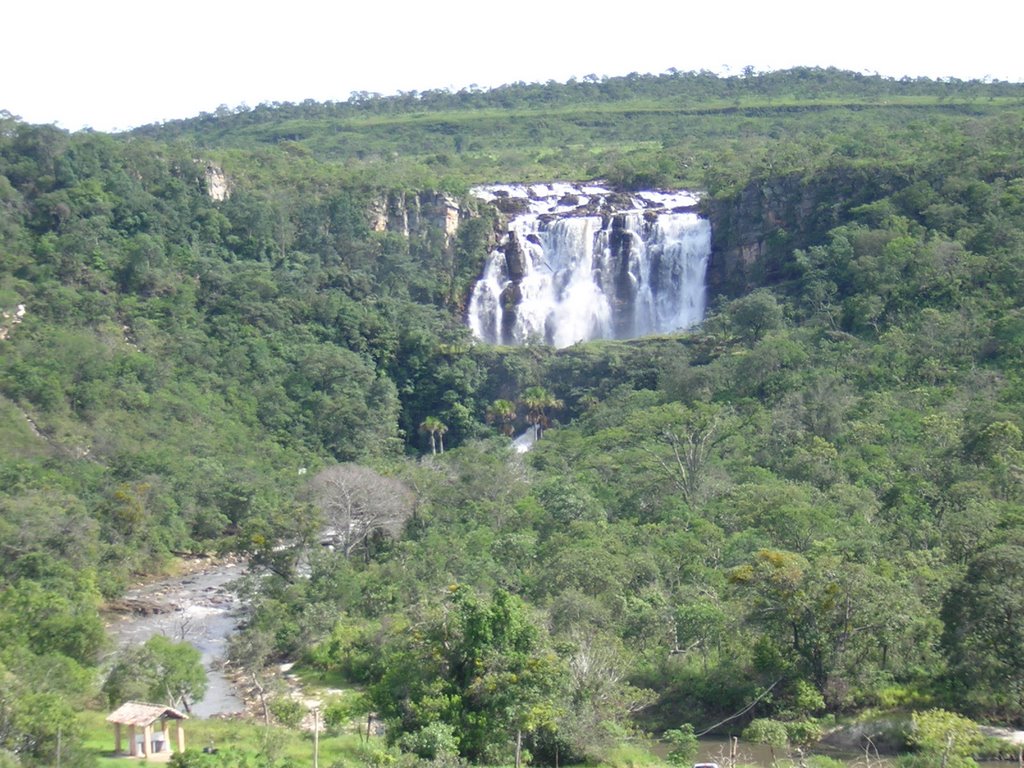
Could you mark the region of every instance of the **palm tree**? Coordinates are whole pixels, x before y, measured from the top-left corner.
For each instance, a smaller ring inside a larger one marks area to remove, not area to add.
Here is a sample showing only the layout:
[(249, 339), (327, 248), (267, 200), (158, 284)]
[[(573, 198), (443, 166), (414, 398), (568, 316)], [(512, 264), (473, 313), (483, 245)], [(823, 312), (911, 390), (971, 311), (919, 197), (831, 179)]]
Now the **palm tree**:
[(517, 412), (517, 408), (515, 403), (511, 401), (502, 399), (497, 399), (488, 408), (486, 414), (487, 423), (498, 424), (501, 432), (507, 436), (511, 436), (514, 431), (514, 422)]
[(443, 454), (444, 450), (443, 436), (447, 431), (447, 426), (436, 417), (430, 416), (425, 419), (419, 426), (420, 432), (429, 434), (432, 454), (438, 453), (438, 443), (440, 447), (440, 453)]
[(535, 439), (539, 440), (542, 436), (544, 429), (551, 423), (546, 413), (547, 409), (560, 409), (563, 405), (562, 401), (554, 397), (554, 395), (544, 388), (539, 386), (535, 386), (525, 389), (520, 401), (527, 407), (527, 421), (534, 427)]

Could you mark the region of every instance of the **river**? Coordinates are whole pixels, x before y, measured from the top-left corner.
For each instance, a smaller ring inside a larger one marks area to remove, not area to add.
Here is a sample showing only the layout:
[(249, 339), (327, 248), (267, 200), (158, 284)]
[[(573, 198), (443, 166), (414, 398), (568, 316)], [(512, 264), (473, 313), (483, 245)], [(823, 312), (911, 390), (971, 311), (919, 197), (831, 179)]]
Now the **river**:
[[(803, 756), (809, 758), (813, 755), (822, 755), (838, 760), (848, 768), (892, 768), (898, 763), (894, 755), (879, 755), (874, 752), (855, 751), (829, 748), (822, 744), (809, 748)], [(770, 768), (775, 764), (773, 758), (783, 761), (789, 759), (797, 763), (800, 756), (796, 752), (776, 749), (773, 756), (771, 749), (765, 745), (748, 743), (740, 741), (738, 745), (736, 765)], [(724, 768), (729, 767), (730, 742), (727, 738), (706, 737), (699, 739), (699, 748), (694, 763), (715, 763)], [(1019, 768), (1018, 761), (986, 761), (980, 764), (986, 768)], [(666, 755), (670, 748), (667, 744), (661, 743), (654, 746), (653, 751), (660, 756)]]
[(119, 610), (109, 616), (108, 631), (118, 648), (145, 643), (152, 636), (162, 634), (176, 641), (187, 640), (199, 650), (207, 673), (208, 685), (205, 697), (192, 706), (193, 715), (200, 718), (244, 712), (244, 705), (233, 685), (220, 669), (220, 662), (225, 656), (228, 639), (237, 627), (236, 611), (239, 600), (226, 586), (243, 574), (243, 567), (235, 563), (214, 563), (182, 576), (150, 583), (130, 589), (118, 603)]
[[(779, 760), (791, 759), (796, 761), (800, 758), (798, 753), (776, 748), (774, 755), (768, 746), (740, 741), (737, 746), (736, 765), (767, 767), (773, 766), (773, 758)], [(816, 747), (805, 752), (805, 758), (814, 755), (823, 755), (839, 760), (846, 766), (852, 768), (859, 766), (878, 768), (891, 768), (895, 761), (890, 757)], [(699, 763), (715, 763), (724, 768), (729, 765), (730, 743), (727, 738), (704, 737), (699, 740), (698, 752), (694, 762)], [(653, 750), (660, 755), (667, 753), (669, 747), (665, 746)]]

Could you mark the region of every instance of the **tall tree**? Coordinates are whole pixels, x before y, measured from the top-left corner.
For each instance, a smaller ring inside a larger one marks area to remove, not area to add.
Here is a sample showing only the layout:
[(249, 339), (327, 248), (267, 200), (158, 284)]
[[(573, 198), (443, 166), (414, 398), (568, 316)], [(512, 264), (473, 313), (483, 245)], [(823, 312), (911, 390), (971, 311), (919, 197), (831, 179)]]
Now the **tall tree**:
[(700, 406), (690, 409), (674, 403), (661, 408), (667, 421), (661, 426), (659, 437), (661, 442), (670, 448), (671, 458), (655, 453), (665, 471), (682, 495), (688, 506), (695, 508), (704, 500), (707, 470), (707, 465), (714, 451), (727, 433), (722, 427), (729, 418), (728, 410), (717, 407)]
[(980, 553), (969, 564), (963, 581), (951, 590), (945, 600), (942, 612), (945, 629), (943, 643), (949, 655), (952, 682), (961, 695), (980, 714), (1019, 723), (1024, 722), (1024, 547), (1013, 544), (1000, 544)]
[(370, 541), (376, 534), (396, 537), (412, 514), (414, 498), (412, 492), (398, 479), (381, 475), (371, 468), (350, 463), (325, 468), (311, 480), (310, 488), (314, 501), (321, 511), (325, 528), (324, 535), (338, 544), (347, 559), (360, 544), (364, 546), (368, 559)]
[(473, 760), (494, 763), (520, 759), (524, 737), (556, 722), (558, 694), (565, 682), (565, 668), (549, 648), (539, 625), (533, 621), (521, 600), (502, 590), (497, 590), (489, 601), (481, 600), (469, 586), (455, 587), (442, 612), (386, 651), (382, 678), (372, 686), (370, 695), (378, 711), (391, 722), (391, 735), (416, 734), (441, 723), (449, 725), (463, 755)]
[(782, 675), (797, 675), (810, 681), (824, 697), (826, 703), (834, 709), (846, 705), (851, 688), (887, 663), (886, 655), (888, 647), (899, 645), (905, 631), (921, 607), (901, 594), (907, 592), (894, 581), (876, 575), (863, 565), (834, 555), (823, 555), (809, 559), (791, 552), (765, 549), (757, 551), (749, 563), (733, 569), (728, 576), (749, 601), (748, 622), (764, 631), (764, 637), (775, 646), (781, 664), (772, 672)]
[(523, 391), (521, 401), (527, 409), (527, 421), (534, 428), (535, 438), (539, 440), (543, 434), (543, 430), (551, 423), (547, 411), (561, 408), (564, 404), (543, 386), (532, 386)]
[(514, 429), (514, 423), (517, 413), (516, 403), (503, 399), (499, 399), (492, 402), (488, 407), (486, 413), (487, 422), (498, 425), (500, 432), (507, 436), (512, 436)]
[(429, 435), (432, 454), (438, 454), (438, 445), (440, 448), (440, 453), (444, 454), (444, 442), (443, 438), (449, 427), (436, 417), (430, 416), (425, 419), (420, 425), (420, 431), (425, 434)]
[(153, 701), (162, 701), (173, 707), (181, 706), (190, 713), (192, 704), (204, 698), (207, 686), (207, 676), (201, 662), (200, 652), (189, 642), (175, 642), (161, 635), (155, 635), (141, 646), (124, 651), (112, 668), (103, 687), (111, 705), (116, 706), (131, 698), (143, 698)]

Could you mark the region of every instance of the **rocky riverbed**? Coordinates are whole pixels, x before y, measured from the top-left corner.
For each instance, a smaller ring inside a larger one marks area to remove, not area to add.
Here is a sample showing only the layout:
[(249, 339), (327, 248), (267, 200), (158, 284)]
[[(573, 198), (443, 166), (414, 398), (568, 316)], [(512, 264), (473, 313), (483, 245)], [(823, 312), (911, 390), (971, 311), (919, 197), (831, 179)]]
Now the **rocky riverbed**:
[(141, 644), (154, 635), (162, 634), (176, 641), (187, 640), (199, 650), (208, 675), (208, 688), (204, 699), (193, 706), (193, 715), (199, 717), (222, 716), (242, 713), (245, 709), (243, 701), (222, 665), (226, 652), (228, 639), (237, 627), (238, 598), (227, 586), (241, 575), (245, 569), (239, 562), (230, 560), (197, 559), (189, 562), (182, 575), (137, 586), (127, 591), (123, 597), (108, 604), (108, 631), (118, 648)]

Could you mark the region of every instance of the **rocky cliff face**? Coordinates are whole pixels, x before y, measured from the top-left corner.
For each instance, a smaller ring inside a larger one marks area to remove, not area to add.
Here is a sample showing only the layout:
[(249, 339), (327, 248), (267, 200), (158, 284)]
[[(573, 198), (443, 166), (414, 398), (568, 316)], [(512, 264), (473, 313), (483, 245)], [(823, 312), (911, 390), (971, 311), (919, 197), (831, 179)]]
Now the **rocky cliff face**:
[(0, 342), (8, 339), (15, 326), (22, 322), (26, 314), (26, 308), (24, 304), (18, 304), (13, 310), (0, 310)]
[(412, 191), (392, 191), (379, 193), (370, 199), (367, 211), (370, 227), (373, 231), (398, 235), (407, 238), (410, 256), (436, 277), (439, 291), (433, 298), (455, 313), (464, 314), (473, 283), (479, 275), (486, 257), (506, 230), (507, 222), (504, 216), (472, 197), (459, 198), (447, 193), (431, 190)]
[(413, 238), (426, 238), (433, 232), (441, 234), (444, 250), (451, 250), (461, 222), (470, 216), (470, 211), (453, 196), (435, 191), (391, 192), (374, 201), (371, 211), (371, 226), (374, 231), (394, 233)]
[(227, 177), (222, 168), (211, 163), (207, 163), (205, 167), (205, 177), (207, 193), (211, 200), (220, 202), (229, 198), (231, 194), (231, 186)]
[(848, 168), (835, 168), (809, 179), (798, 174), (754, 180), (734, 196), (703, 199), (701, 212), (710, 219), (715, 235), (707, 278), (709, 297), (736, 297), (756, 287), (781, 281), (788, 278), (793, 250), (822, 242), (827, 232), (846, 219), (851, 208), (870, 202), (891, 191), (901, 181), (893, 175), (882, 176)]
[[(848, 219), (850, 209), (877, 199), (906, 183), (894, 172), (888, 176), (839, 166), (809, 178), (798, 173), (755, 180), (733, 195), (703, 198), (691, 209), (709, 220), (714, 234), (706, 277), (709, 301), (740, 296), (754, 288), (792, 279), (792, 250), (824, 242), (828, 231)], [(481, 201), (471, 197), (462, 200), (442, 192), (428, 190), (416, 192), (390, 192), (379, 196), (370, 204), (371, 229), (406, 236), (421, 247), (441, 248), (447, 260), (454, 258), (460, 227), (480, 215)], [(482, 205), (497, 212), (487, 218), (487, 233), (473, 249), (473, 257), (482, 269), (487, 253), (501, 252), (503, 268), (511, 282), (498, 288), (492, 304), (501, 309), (501, 319), (490, 334), (498, 338), (512, 338), (524, 298), (521, 285), (527, 273), (528, 252), (538, 246), (537, 234), (510, 232), (510, 221), (528, 212), (529, 199), (500, 193)], [(627, 253), (633, 244), (620, 217), (609, 216), (607, 210), (586, 208), (578, 194), (566, 194), (555, 201), (556, 207), (581, 208), (582, 212), (607, 218), (608, 237), (613, 251)], [(626, 304), (631, 275), (622, 270), (608, 272), (608, 292), (618, 306)], [(469, 301), (468, 285), (452, 292), (451, 305), (465, 309)], [(618, 324), (609, 332), (616, 337), (629, 337), (633, 330)], [(619, 198), (610, 194), (601, 204), (614, 204)]]

